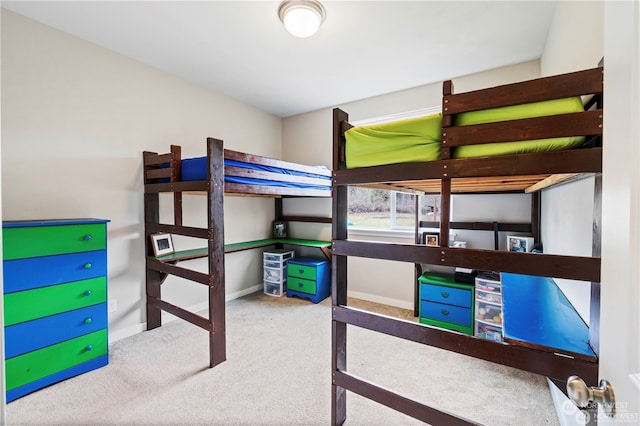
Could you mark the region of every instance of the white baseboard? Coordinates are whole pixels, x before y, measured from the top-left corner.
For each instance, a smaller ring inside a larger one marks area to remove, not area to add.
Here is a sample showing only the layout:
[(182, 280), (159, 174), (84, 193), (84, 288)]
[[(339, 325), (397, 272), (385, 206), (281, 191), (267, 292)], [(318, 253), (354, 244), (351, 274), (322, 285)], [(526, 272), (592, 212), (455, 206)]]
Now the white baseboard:
[(413, 303), (408, 301), (390, 298), (375, 295), (368, 293), (352, 291), (348, 291), (348, 296), (355, 298), (372, 302), (400, 308), (404, 309), (413, 310), (414, 308)]
[[(114, 332), (109, 331), (108, 338), (110, 344), (117, 341), (140, 333), (146, 330), (146, 321)], [(260, 284), (232, 293), (225, 295), (225, 303), (233, 300), (261, 290), (263, 289), (263, 285), (261, 282)], [(206, 311), (208, 308), (208, 302), (204, 302), (185, 308), (191, 312), (196, 312)], [(179, 318), (163, 311), (161, 319), (163, 324), (171, 322)]]

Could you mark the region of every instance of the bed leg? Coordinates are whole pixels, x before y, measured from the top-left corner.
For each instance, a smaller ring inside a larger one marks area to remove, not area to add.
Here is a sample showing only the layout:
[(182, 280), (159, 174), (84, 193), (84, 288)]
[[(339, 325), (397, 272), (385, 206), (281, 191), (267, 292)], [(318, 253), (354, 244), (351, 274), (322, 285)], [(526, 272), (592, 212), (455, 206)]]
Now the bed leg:
[(146, 316), (147, 330), (151, 330), (161, 326), (161, 309), (155, 306), (151, 302), (152, 299), (161, 300), (161, 291), (162, 277), (161, 272), (148, 268), (146, 270), (146, 292), (147, 296), (146, 311)]

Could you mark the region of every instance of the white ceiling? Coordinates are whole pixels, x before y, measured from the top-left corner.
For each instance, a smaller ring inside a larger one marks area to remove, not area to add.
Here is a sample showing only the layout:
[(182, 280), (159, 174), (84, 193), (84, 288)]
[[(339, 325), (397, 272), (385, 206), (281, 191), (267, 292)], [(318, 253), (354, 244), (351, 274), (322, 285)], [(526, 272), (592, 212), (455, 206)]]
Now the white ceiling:
[(316, 36), (304, 39), (295, 38), (285, 31), (277, 15), (278, 1), (1, 1), (3, 7), (170, 73), (281, 117), (307, 112), (507, 65), (538, 59), (542, 53), (556, 1), (336, 1), (322, 0), (328, 16)]

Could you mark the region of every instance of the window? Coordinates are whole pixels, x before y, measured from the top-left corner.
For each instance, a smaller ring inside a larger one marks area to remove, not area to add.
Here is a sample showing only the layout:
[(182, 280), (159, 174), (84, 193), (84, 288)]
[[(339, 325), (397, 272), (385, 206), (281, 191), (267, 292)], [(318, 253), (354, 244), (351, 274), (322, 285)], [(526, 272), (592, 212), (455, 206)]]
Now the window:
[[(415, 217), (416, 195), (412, 194), (380, 189), (357, 187), (349, 187), (348, 198), (348, 225), (353, 228), (383, 230), (413, 230), (415, 226)], [(440, 194), (419, 196), (421, 221), (439, 221), (440, 201)]]
[[(415, 199), (417, 195), (382, 189), (357, 187), (349, 187), (348, 194), (348, 224), (351, 229), (386, 230), (413, 231), (415, 227)], [(382, 123), (418, 117), (432, 114), (442, 111), (440, 106), (433, 107), (380, 117), (351, 122), (352, 126), (362, 126)], [(420, 208), (421, 210), (419, 220), (424, 221), (438, 221), (440, 216), (440, 194), (419, 196)]]

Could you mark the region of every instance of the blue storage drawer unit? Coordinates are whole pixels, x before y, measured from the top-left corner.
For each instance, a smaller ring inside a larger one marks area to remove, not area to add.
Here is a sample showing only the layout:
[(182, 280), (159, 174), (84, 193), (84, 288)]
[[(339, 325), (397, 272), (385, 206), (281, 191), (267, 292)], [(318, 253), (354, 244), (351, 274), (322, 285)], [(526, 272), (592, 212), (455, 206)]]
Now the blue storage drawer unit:
[(453, 277), (439, 274), (426, 273), (419, 277), (420, 292), (419, 319), (420, 323), (443, 328), (467, 334), (473, 335), (474, 315), (474, 284), (463, 283), (454, 281)]
[(326, 298), (330, 295), (330, 264), (328, 260), (302, 257), (289, 260), (287, 266), (287, 297), (294, 296), (311, 300), (314, 303), (318, 303)]
[(63, 219), (51, 220), (3, 221), (3, 255), (5, 363), (6, 398), (8, 402), (44, 387), (108, 364), (107, 269), (107, 219)]

